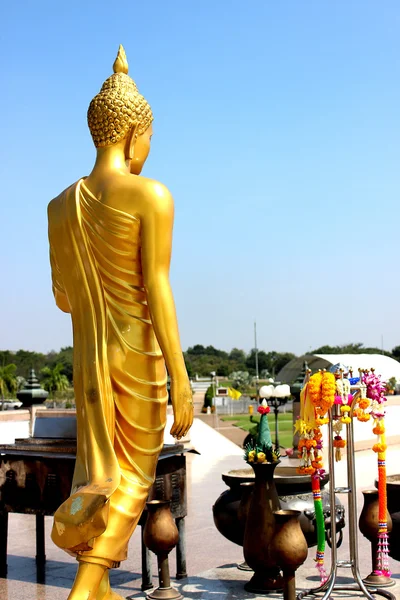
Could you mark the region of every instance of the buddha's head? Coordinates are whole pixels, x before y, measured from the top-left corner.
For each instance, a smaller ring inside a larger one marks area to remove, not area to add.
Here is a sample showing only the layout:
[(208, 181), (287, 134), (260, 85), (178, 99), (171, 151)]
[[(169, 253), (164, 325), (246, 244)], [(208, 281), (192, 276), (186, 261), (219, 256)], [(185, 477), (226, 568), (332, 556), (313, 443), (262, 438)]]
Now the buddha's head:
[(144, 97), (139, 93), (135, 83), (128, 75), (128, 65), (124, 48), (120, 46), (113, 68), (114, 74), (105, 81), (99, 93), (91, 101), (88, 111), (88, 124), (96, 149), (105, 149), (117, 145), (123, 148), (125, 154), (125, 158), (129, 163), (131, 173), (140, 174), (149, 153), (152, 130), (152, 123), (153, 117), (151, 109)]

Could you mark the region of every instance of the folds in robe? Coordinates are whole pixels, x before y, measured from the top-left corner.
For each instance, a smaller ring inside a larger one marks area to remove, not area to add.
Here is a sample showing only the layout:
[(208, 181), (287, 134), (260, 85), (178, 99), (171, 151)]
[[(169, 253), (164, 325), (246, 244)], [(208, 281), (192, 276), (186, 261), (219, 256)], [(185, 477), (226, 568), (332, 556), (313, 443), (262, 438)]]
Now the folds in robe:
[[(118, 526), (128, 530), (135, 526), (154, 478), (157, 459), (163, 444), (167, 400), (165, 364), (151, 322), (141, 270), (140, 221), (136, 217), (104, 204), (95, 198), (80, 180), (51, 202), (48, 209), (50, 250), (53, 290), (59, 309), (71, 313), (74, 343), (74, 384), (77, 413), (77, 457), (71, 496), (55, 513), (52, 537), (57, 545), (73, 553), (108, 553), (109, 560), (118, 561), (125, 557), (128, 539), (124, 540), (125, 533), (117, 535)], [(107, 541), (102, 549), (102, 538)]]

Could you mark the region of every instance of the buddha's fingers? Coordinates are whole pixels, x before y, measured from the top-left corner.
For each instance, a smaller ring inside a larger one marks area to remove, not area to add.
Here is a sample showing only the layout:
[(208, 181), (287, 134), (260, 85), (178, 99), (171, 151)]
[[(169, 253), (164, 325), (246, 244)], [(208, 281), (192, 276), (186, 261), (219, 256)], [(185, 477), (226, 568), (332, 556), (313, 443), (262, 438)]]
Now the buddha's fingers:
[(189, 427), (187, 422), (186, 422), (184, 423), (183, 423), (179, 431), (179, 437), (178, 439), (185, 437), (187, 434), (187, 430), (188, 432)]
[(191, 414), (189, 413), (184, 420), (184, 423), (182, 424), (181, 433), (181, 437), (186, 437), (193, 423), (193, 414)]
[(179, 440), (182, 436), (182, 432), (183, 428), (182, 424), (179, 422), (175, 423), (171, 430), (171, 435)]

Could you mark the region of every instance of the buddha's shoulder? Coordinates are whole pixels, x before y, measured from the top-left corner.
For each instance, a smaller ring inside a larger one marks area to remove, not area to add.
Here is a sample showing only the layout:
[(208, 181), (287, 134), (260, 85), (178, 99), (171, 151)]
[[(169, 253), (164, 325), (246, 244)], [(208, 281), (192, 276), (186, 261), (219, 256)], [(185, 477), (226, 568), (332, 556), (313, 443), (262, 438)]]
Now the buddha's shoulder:
[(57, 212), (60, 205), (60, 200), (61, 200), (60, 196), (58, 196), (54, 198), (48, 203), (47, 210), (48, 214), (51, 215)]
[(56, 217), (60, 212), (62, 203), (67, 193), (74, 189), (77, 183), (74, 183), (50, 201), (47, 207), (47, 212), (49, 217)]
[(152, 206), (157, 209), (161, 207), (168, 208), (173, 206), (173, 199), (171, 194), (167, 187), (159, 181), (141, 176), (132, 176), (127, 178), (128, 180), (128, 184), (134, 194), (139, 195), (143, 203), (148, 207)]
[(141, 176), (128, 176), (128, 181), (132, 188), (142, 193), (151, 197), (169, 199), (171, 195), (167, 187), (159, 181), (148, 178)]

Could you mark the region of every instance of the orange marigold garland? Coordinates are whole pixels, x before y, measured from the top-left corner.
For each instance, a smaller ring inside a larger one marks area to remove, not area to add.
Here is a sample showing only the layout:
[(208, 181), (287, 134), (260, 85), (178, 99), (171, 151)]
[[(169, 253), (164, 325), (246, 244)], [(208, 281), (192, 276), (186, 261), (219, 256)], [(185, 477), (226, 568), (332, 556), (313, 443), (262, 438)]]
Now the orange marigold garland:
[(309, 397), (310, 401), (315, 405), (319, 403), (321, 396), (321, 390), (323, 373), (320, 371), (310, 377), (309, 381), (307, 385), (307, 390)]
[(298, 447), (300, 458), (300, 467), (296, 470), (301, 474), (310, 474), (311, 478), (315, 512), (317, 529), (317, 544), (316, 561), (322, 584), (328, 579), (324, 565), (325, 549), (325, 525), (321, 498), (320, 479), (324, 475), (322, 451), (322, 435), (320, 428), (323, 424), (328, 423), (329, 419), (326, 415), (334, 403), (336, 386), (335, 378), (332, 373), (324, 371), (313, 374), (301, 392), (301, 417), (295, 429), (301, 434)]
[(336, 384), (335, 376), (329, 372), (325, 372), (323, 373), (321, 389), (322, 395), (320, 403), (319, 412), (320, 415), (323, 416), (328, 412), (334, 403), (335, 400)]

